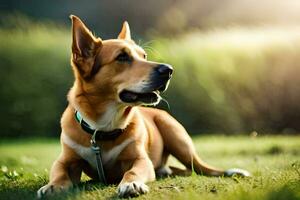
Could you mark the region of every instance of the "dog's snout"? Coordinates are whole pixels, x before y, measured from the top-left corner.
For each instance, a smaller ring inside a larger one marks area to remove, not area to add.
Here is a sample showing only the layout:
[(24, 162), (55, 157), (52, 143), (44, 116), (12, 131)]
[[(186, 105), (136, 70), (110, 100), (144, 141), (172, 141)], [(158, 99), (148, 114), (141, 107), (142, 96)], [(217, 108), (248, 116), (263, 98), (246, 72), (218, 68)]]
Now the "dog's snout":
[(156, 68), (156, 70), (160, 76), (168, 76), (170, 77), (172, 75), (173, 71), (173, 69), (171, 65), (163, 64), (159, 64)]

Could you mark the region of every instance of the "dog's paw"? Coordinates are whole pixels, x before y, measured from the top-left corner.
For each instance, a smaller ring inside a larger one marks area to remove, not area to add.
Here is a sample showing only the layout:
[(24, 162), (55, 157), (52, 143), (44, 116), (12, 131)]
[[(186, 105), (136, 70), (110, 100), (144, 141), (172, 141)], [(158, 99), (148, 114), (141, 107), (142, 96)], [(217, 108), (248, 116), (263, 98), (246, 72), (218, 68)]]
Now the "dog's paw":
[(69, 189), (70, 186), (54, 185), (48, 184), (40, 188), (37, 192), (37, 198), (40, 199), (46, 196), (48, 196), (58, 192), (62, 192), (61, 191)]
[(149, 192), (149, 189), (147, 185), (142, 182), (136, 181), (132, 181), (134, 182), (123, 183), (118, 186), (118, 196), (121, 197), (132, 197), (137, 196), (141, 194), (145, 194), (145, 193)]
[(227, 176), (231, 176), (236, 175), (240, 176), (247, 177), (251, 176), (250, 172), (249, 172), (246, 170), (235, 168), (231, 168), (233, 169), (229, 169), (224, 172), (224, 175)]
[(156, 177), (159, 178), (163, 178), (171, 175), (172, 174), (172, 170), (167, 166), (164, 166), (160, 168), (155, 171)]

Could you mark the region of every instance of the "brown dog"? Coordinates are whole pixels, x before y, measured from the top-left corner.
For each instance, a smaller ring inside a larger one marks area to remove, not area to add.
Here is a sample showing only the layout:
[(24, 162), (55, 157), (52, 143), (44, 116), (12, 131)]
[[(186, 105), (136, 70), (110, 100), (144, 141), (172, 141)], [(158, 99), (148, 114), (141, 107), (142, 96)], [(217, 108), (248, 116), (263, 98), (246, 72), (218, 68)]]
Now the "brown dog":
[(91, 148), (90, 142), (93, 132), (98, 131), (97, 144), (101, 150), (104, 173), (108, 183), (116, 183), (120, 181), (118, 188), (119, 197), (133, 196), (148, 192), (147, 182), (155, 180), (156, 176), (171, 175), (173, 171), (165, 166), (169, 155), (173, 155), (189, 169), (193, 168), (196, 173), (201, 174), (217, 176), (237, 174), (248, 175), (247, 171), (235, 169), (224, 171), (205, 164), (197, 155), (191, 139), (182, 125), (164, 111), (152, 108), (141, 107), (141, 105), (156, 105), (160, 100), (159, 93), (166, 90), (173, 70), (170, 65), (147, 61), (145, 51), (131, 40), (130, 29), (126, 21), (117, 39), (103, 40), (94, 37), (78, 17), (71, 15), (73, 39), (71, 62), (75, 76), (75, 82), (68, 95), (69, 104), (64, 113), (61, 120), (62, 131), (61, 136), (62, 153), (52, 166), (50, 177), (50, 182), (38, 191), (39, 198), (58, 190), (70, 188), (71, 186), (80, 182), (81, 173), (84, 172), (93, 179), (98, 179), (96, 157)]

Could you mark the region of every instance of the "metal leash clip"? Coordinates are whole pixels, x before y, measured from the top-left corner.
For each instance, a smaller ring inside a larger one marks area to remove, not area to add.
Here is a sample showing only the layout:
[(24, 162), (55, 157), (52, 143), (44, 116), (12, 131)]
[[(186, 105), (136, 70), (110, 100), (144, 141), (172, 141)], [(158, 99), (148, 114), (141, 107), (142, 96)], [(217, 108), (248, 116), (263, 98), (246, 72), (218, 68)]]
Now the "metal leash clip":
[(96, 132), (94, 132), (90, 142), (91, 144), (91, 148), (93, 152), (94, 152), (96, 157), (97, 171), (99, 179), (102, 183), (106, 184), (106, 180), (105, 176), (104, 171), (102, 160), (101, 150), (99, 146), (98, 146), (96, 142), (96, 138), (97, 130), (94, 131)]

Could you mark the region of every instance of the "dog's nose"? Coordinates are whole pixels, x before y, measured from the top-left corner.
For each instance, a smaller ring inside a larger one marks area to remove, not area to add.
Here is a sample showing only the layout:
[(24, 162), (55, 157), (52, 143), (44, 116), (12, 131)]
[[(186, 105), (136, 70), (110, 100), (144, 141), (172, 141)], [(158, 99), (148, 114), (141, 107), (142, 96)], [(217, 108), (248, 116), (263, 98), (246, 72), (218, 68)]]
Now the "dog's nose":
[(156, 68), (156, 70), (159, 74), (161, 76), (168, 76), (170, 77), (172, 75), (173, 71), (173, 69), (171, 65), (165, 64), (159, 64)]

